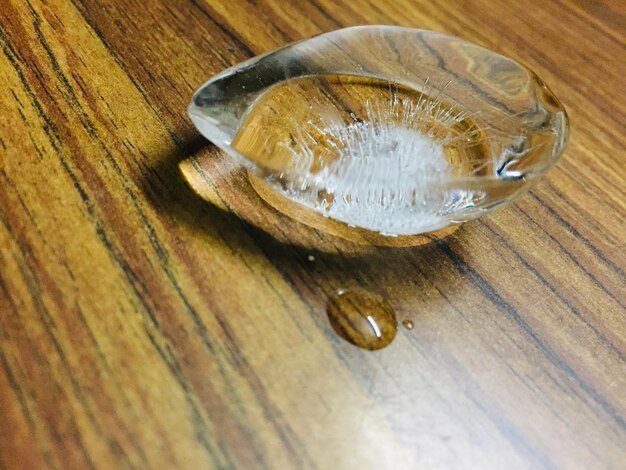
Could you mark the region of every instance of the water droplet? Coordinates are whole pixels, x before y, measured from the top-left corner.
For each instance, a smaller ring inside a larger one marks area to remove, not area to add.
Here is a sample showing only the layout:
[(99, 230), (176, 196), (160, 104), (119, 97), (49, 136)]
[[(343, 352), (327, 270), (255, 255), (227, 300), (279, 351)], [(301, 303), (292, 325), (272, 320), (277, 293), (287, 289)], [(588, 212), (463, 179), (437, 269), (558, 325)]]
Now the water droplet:
[(379, 296), (362, 289), (340, 289), (327, 301), (327, 312), (330, 324), (338, 335), (347, 341), (364, 349), (375, 350), (385, 347), (395, 338), (397, 330), (397, 322), (392, 308), (386, 300)]
[(414, 323), (410, 320), (406, 319), (402, 321), (402, 324), (406, 329), (411, 330), (414, 328)]
[(309, 259), (307, 260), (311, 262), (315, 261), (315, 256), (311, 255), (308, 255), (307, 259)]

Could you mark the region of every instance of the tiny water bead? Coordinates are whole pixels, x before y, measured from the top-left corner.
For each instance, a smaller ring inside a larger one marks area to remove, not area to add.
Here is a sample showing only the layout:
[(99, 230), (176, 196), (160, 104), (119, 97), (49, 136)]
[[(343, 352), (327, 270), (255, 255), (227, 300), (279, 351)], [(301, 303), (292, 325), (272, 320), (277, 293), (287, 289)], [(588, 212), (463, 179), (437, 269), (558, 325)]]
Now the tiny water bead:
[(411, 330), (414, 328), (414, 324), (413, 321), (406, 319), (402, 321), (402, 324), (406, 329)]
[(564, 108), (543, 82), (531, 71), (512, 60), (458, 38), (430, 31), (384, 26), (362, 26), (335, 31), (296, 43), (229, 69), (206, 83), (194, 96), (188, 112), (199, 130), (248, 170), (252, 185), (262, 198), (278, 209), (288, 207), (287, 215), (305, 223), (316, 220), (312, 215), (294, 216), (291, 204), (275, 202), (281, 198), (295, 205), (300, 212), (330, 219), (346, 227), (388, 237), (406, 236), (435, 232), (477, 217), (513, 200), (560, 157), (567, 141), (568, 121)]
[(393, 309), (385, 299), (363, 289), (339, 289), (328, 300), (326, 309), (331, 326), (338, 335), (350, 343), (367, 350), (377, 350), (385, 347), (395, 338), (397, 330), (397, 323)]

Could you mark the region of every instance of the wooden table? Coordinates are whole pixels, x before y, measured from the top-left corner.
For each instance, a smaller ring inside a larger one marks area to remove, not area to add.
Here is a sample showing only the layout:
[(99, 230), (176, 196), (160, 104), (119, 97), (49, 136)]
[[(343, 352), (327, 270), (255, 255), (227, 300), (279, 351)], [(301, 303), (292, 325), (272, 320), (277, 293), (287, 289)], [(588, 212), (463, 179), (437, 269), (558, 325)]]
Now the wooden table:
[[(342, 0), (278, 1), (138, 0), (1, 0), (0, 5), (0, 463), (0, 468), (365, 468), (626, 468), (625, 160), (626, 144), (625, 56), (626, 3), (612, 0), (508, 2), (481, 0), (439, 2)], [(445, 241), (414, 248), (381, 248), (354, 245), (316, 233), (266, 208), (258, 224), (281, 229), (272, 235), (232, 213), (246, 209), (254, 220), (254, 192), (239, 200), (247, 182), (220, 169), (227, 163), (222, 153), (199, 136), (185, 113), (191, 94), (207, 78), (229, 66), (297, 39), (355, 24), (401, 24), (456, 34), (528, 64), (560, 96), (571, 117), (571, 141), (562, 160), (539, 185), (513, 205), (465, 226)], [(362, 350), (337, 337), (326, 318), (325, 301), (337, 288), (363, 287), (388, 298), (399, 320), (412, 320), (414, 329), (400, 328), (393, 344), (376, 352)], [(197, 179), (206, 167), (217, 168), (218, 177)], [(231, 201), (246, 200), (233, 210)]]

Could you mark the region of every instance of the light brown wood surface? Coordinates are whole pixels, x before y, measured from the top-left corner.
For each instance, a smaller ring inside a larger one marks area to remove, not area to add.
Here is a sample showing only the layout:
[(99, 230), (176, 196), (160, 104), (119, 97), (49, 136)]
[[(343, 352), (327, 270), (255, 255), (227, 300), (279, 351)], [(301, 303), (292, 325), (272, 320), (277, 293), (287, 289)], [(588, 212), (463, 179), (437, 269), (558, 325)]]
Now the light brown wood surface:
[[(55, 468), (624, 468), (626, 464), (626, 340), (625, 243), (626, 115), (625, 84), (626, 3), (619, 1), (408, 1), (82, 0), (0, 0), (0, 469)], [(444, 241), (413, 248), (379, 248), (336, 240), (281, 216), (255, 196), (243, 174), (231, 173), (227, 157), (198, 135), (185, 113), (192, 92), (212, 75), (247, 58), (318, 33), (356, 24), (398, 24), (452, 33), (519, 60), (536, 71), (563, 102), (571, 119), (571, 141), (561, 161), (539, 184), (515, 204), (465, 226)], [(412, 320), (414, 329), (400, 328), (394, 342), (379, 351), (363, 351), (338, 337), (326, 318), (325, 303), (337, 288), (361, 287), (387, 298), (399, 321)]]

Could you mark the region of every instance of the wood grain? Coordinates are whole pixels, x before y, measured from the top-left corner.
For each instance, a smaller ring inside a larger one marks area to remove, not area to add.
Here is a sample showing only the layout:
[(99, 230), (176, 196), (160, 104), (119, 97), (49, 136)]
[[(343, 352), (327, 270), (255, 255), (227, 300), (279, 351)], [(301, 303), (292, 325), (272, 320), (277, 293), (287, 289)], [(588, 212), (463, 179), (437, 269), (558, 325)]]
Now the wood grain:
[[(626, 319), (625, 258), (626, 102), (624, 95), (626, 4), (609, 0), (580, 2), (400, 1), (269, 1), (0, 0), (0, 468), (304, 468), (623, 468), (626, 457)], [(262, 229), (232, 214), (232, 200), (243, 206), (255, 201), (238, 197), (247, 180), (231, 172), (222, 153), (198, 136), (185, 113), (192, 92), (210, 76), (247, 58), (321, 32), (357, 24), (398, 24), (452, 33), (507, 55), (533, 68), (561, 98), (571, 117), (571, 142), (561, 162), (533, 190), (513, 206), (466, 225), (446, 240), (414, 248), (375, 248), (338, 240), (330, 249), (314, 251), (310, 230), (273, 212), (280, 225)], [(361, 287), (388, 298), (400, 321), (411, 319), (414, 329), (401, 329), (391, 346), (376, 352), (360, 350), (335, 335), (325, 316), (326, 298), (338, 288)], [(200, 178), (203, 199), (186, 184), (177, 166), (182, 162)]]

